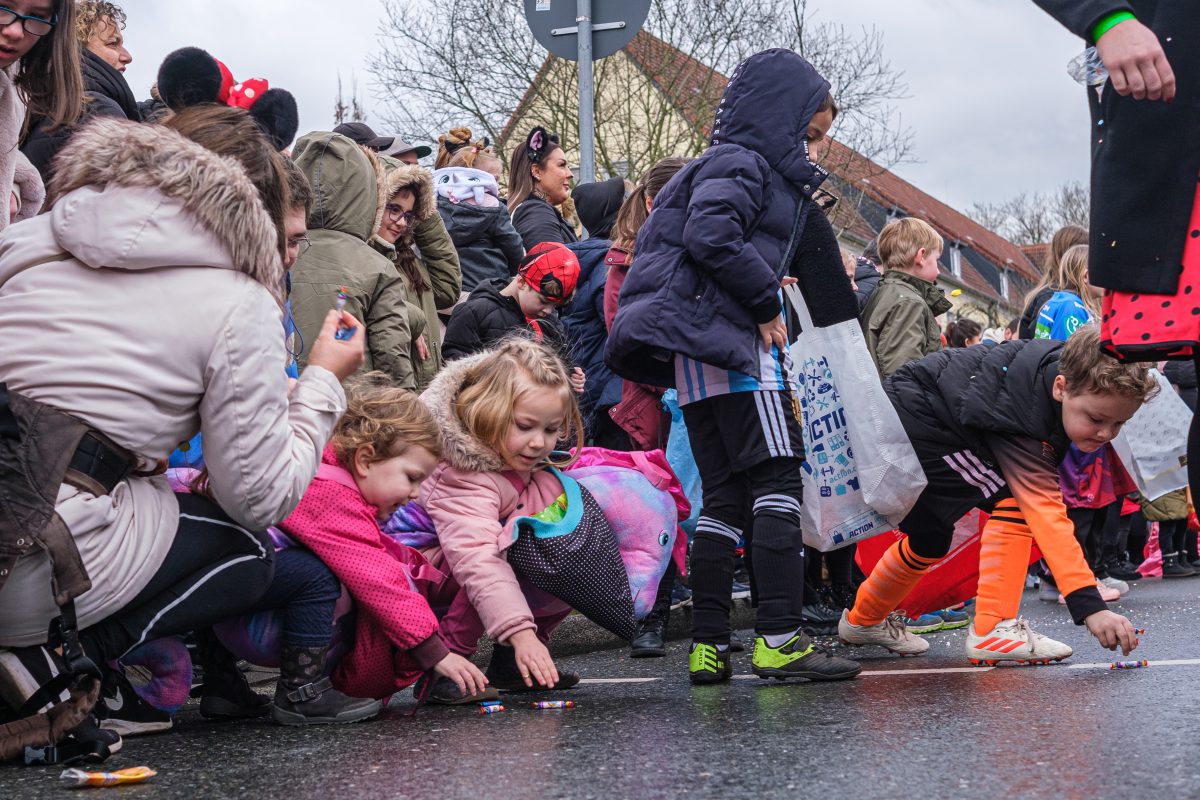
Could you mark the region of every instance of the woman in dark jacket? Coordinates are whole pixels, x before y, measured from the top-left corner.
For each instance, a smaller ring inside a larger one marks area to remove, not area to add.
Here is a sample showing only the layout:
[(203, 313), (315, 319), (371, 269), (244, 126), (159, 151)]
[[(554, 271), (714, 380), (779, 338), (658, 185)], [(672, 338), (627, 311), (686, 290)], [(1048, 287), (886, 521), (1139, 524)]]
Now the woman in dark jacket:
[[(80, 23), (75, 32), (81, 44), (81, 66), (84, 82), (86, 102), (80, 125), (92, 118), (104, 116), (141, 121), (136, 100), (123, 74), (132, 57), (124, 46), (121, 32), (125, 25), (125, 14), (120, 8), (108, 3), (83, 2), (79, 4)], [(44, 178), (49, 179), (48, 171), (53, 158), (74, 132), (75, 128), (59, 127), (51, 132), (49, 120), (41, 118), (32, 121), (31, 130), (21, 150)], [(88, 14), (89, 10), (108, 14)]]
[(526, 251), (543, 242), (554, 242), (568, 244), (578, 241), (574, 229), (563, 218), (556, 208), (570, 197), (570, 182), (574, 177), (557, 137), (548, 133), (542, 127), (535, 127), (529, 134), (524, 144), (514, 149), (509, 170), (510, 193), (508, 207), (512, 213), (514, 227), (521, 236)]

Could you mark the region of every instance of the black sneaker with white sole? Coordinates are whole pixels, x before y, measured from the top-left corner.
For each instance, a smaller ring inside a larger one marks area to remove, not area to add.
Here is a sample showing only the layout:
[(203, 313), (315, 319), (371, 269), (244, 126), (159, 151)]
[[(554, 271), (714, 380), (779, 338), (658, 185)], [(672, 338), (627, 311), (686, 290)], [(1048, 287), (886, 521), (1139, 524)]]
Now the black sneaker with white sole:
[(148, 703), (139, 696), (122, 671), (102, 667), (105, 675), (102, 685), (101, 696), (95, 708), (102, 727), (126, 737), (130, 737), (168, 731), (174, 726), (172, 716)]

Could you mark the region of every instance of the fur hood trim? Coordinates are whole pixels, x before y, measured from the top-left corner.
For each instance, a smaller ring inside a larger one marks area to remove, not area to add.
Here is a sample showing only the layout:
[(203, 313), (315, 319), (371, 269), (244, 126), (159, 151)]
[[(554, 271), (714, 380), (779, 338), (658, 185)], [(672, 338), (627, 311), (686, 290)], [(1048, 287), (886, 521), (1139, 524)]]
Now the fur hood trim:
[(55, 159), (54, 176), (49, 187), (50, 207), (67, 193), (89, 186), (117, 186), (154, 189), (182, 203), (204, 228), (225, 245), (236, 268), (267, 288), (280, 301), (284, 292), (283, 258), (278, 248), (278, 231), (267, 212), (254, 185), (236, 161), (217, 154), (174, 131), (158, 125), (136, 123), (102, 117), (89, 123), (74, 135)]
[(473, 472), (499, 472), (510, 468), (497, 453), (477, 440), (466, 430), (456, 412), (456, 399), (468, 377), (475, 367), (487, 360), (492, 355), (490, 351), (482, 352), (450, 362), (436, 376), (421, 397), (437, 421), (441, 431), (444, 462), (459, 470)]
[[(422, 223), (438, 212), (434, 196), (432, 174), (420, 166), (401, 163), (400, 166), (384, 170), (380, 185), (380, 197), (374, 230), (379, 231), (387, 201), (399, 191), (405, 189), (413, 193), (416, 200), (417, 222)], [(411, 229), (406, 238), (411, 239)]]

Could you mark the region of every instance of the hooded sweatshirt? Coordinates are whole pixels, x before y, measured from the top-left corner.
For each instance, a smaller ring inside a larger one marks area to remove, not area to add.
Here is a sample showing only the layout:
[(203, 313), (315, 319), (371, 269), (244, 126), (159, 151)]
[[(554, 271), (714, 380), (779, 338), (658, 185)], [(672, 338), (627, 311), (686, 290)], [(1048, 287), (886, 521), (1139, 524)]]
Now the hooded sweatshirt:
[(637, 236), (636, 257), (627, 274), (606, 348), (606, 361), (615, 372), (631, 380), (661, 386), (675, 386), (674, 353), (717, 368), (749, 375), (758, 373), (761, 347), (758, 326), (773, 321), (782, 312), (781, 279), (792, 271), (819, 327), (857, 317), (857, 308), (831, 226), (810, 199), (827, 174), (810, 161), (806, 144), (807, 126), (828, 93), (829, 85), (808, 62), (790, 50), (772, 49), (751, 56), (733, 72), (717, 111), (709, 150), (679, 171), (656, 197), (653, 211)]
[(381, 190), (370, 160), (351, 139), (334, 133), (313, 132), (300, 139), (293, 152), (297, 166), (307, 175), (316, 199), (309, 215), (307, 236), (311, 244), (291, 269), (293, 317), (307, 347), (299, 359), (303, 367), (327, 314), (335, 305), (340, 287), (348, 287), (345, 310), (365, 325), (365, 356), (362, 371), (381, 370), (389, 375), (398, 387), (415, 388), (416, 382), (410, 352), (412, 342), (405, 284), (391, 261), (367, 244), (375, 230)]
[[(104, 119), (92, 122), (66, 145), (54, 182), (58, 200), (49, 212), (0, 234), (0, 336), (13, 345), (0, 348), (0, 383), (80, 418), (138, 456), (140, 469), (151, 468), (179, 444), (202, 431), (213, 497), (237, 524), (256, 531), (280, 522), (295, 507), (316, 471), (322, 451), (346, 400), (336, 377), (320, 366), (306, 369), (290, 396), (283, 368), (288, 358), (281, 335), (283, 270), (276, 229), (245, 173), (236, 164), (165, 128)], [(94, 586), (75, 600), (81, 629), (97, 623), (125, 607), (151, 581), (173, 543), (179, 520), (179, 508), (165, 476), (129, 478), (100, 498), (65, 484), (57, 489), (56, 510), (70, 530)], [(0, 595), (0, 645), (28, 645), (45, 641), (49, 620), (59, 613), (51, 594), (47, 556), (39, 551), (18, 561)]]
[(619, 210), (625, 198), (625, 183), (623, 178), (617, 176), (604, 181), (578, 185), (573, 189), (572, 194), (578, 216), (591, 239), (609, 239)]

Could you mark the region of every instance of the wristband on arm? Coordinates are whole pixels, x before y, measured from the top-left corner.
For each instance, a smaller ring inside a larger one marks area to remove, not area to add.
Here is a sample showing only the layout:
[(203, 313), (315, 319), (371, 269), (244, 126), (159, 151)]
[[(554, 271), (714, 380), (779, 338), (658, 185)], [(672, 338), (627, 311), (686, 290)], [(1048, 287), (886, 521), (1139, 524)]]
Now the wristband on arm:
[(1097, 24), (1093, 30), (1092, 41), (1098, 43), (1101, 37), (1117, 25), (1128, 20), (1135, 20), (1136, 16), (1131, 11), (1116, 11), (1102, 18)]

